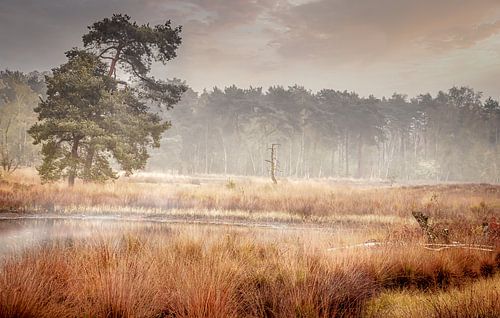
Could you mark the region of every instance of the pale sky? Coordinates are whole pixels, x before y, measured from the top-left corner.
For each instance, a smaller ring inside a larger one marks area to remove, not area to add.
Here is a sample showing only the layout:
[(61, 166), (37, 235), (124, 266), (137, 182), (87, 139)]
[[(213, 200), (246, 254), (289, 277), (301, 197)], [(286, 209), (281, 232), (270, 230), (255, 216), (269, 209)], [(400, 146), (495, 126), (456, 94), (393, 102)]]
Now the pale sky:
[(154, 67), (155, 76), (181, 78), (197, 91), (230, 85), (262, 87), (299, 84), (315, 91), (324, 88), (356, 91), (362, 95), (389, 96), (395, 91), (413, 96), (419, 93), (433, 93), (458, 85), (470, 86), (496, 98), (500, 98), (500, 0), (209, 0), (0, 0), (0, 68), (25, 71), (50, 69), (65, 62), (64, 52), (75, 46), (81, 46), (81, 37), (86, 31), (86, 26), (114, 13), (126, 13), (139, 23), (159, 24), (170, 18), (174, 25), (183, 25), (183, 43), (176, 59), (168, 63), (167, 67)]

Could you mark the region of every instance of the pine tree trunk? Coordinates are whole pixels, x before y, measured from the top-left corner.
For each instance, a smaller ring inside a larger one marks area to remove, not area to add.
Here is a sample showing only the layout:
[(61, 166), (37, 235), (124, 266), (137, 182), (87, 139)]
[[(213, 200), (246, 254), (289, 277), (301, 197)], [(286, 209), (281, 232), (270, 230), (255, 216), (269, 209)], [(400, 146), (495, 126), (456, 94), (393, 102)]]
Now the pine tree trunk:
[(205, 137), (205, 170), (205, 174), (207, 174), (209, 173), (208, 164), (208, 141), (209, 127), (207, 123), (207, 127)]
[(343, 139), (339, 134), (339, 138), (338, 157), (338, 166), (336, 176), (340, 176), (344, 168), (344, 164), (343, 160), (344, 156), (343, 154), (344, 148), (344, 141), (341, 139)]
[(335, 167), (335, 148), (332, 147), (331, 152), (331, 159), (330, 172), (330, 176), (332, 176), (333, 178)]
[(362, 136), (363, 135), (359, 134), (358, 145), (358, 178), (362, 178), (362, 159)]
[(94, 146), (90, 145), (89, 148), (85, 161), (84, 172), (84, 178), (85, 178), (84, 182), (87, 183), (91, 181), (92, 177), (91, 172), (93, 160), (95, 152), (95, 150)]
[(349, 140), (349, 134), (347, 130), (346, 129), (345, 136), (345, 177), (348, 177), (349, 175), (349, 146), (348, 148)]
[(68, 185), (69, 187), (73, 187), (75, 183), (77, 169), (76, 165), (76, 161), (78, 158), (78, 151), (80, 139), (74, 139), (71, 152), (72, 165), (71, 170), (68, 177)]
[(111, 63), (110, 68), (108, 72), (108, 76), (110, 77), (114, 75), (115, 75), (116, 78), (116, 65), (120, 57), (122, 46), (120, 45), (117, 49), (115, 55), (112, 60)]

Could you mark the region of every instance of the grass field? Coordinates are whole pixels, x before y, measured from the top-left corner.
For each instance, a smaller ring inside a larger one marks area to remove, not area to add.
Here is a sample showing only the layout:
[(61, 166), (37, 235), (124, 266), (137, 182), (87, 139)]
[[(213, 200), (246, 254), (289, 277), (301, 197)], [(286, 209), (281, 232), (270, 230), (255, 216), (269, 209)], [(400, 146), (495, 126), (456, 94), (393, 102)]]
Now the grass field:
[[(274, 186), (265, 180), (251, 179), (220, 180), (209, 182), (186, 179), (170, 182), (140, 178), (125, 179), (103, 185), (78, 184), (70, 190), (63, 184), (41, 185), (30, 172), (23, 171), (0, 184), (0, 217), (9, 218), (38, 215), (38, 219), (0, 221), (0, 238), (17, 239), (18, 248), (2, 254), (0, 274), (0, 317), (364, 317), (497, 317), (500, 312), (499, 303), (500, 251), (497, 240), (483, 233), (482, 222), (500, 216), (500, 186), (485, 185), (389, 186), (385, 185), (320, 181), (286, 181)], [(426, 240), (411, 211), (420, 211), (430, 216), (434, 226), (448, 228), (452, 241), (492, 246), (486, 250), (463, 248), (431, 250), (425, 247)], [(46, 220), (44, 216), (97, 215), (118, 215), (123, 221), (62, 219)], [(139, 216), (139, 221), (124, 221), (129, 216)], [(357, 245), (367, 241), (374, 244)]]

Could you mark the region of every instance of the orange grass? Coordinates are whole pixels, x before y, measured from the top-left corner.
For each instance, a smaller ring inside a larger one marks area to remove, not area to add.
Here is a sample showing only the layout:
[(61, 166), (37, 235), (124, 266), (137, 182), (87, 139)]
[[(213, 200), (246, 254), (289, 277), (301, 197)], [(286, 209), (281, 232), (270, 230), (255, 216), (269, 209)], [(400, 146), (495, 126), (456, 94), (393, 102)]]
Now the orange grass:
[[(41, 185), (33, 173), (22, 171), (6, 181), (0, 181), (0, 212), (31, 213), (107, 213), (155, 215), (183, 218), (240, 219), (245, 221), (320, 222), (337, 226), (268, 229), (155, 224), (141, 223), (104, 226), (103, 221), (50, 221), (52, 228), (44, 231), (46, 220), (31, 220), (32, 229), (18, 223), (1, 223), (0, 234), (19, 233), (35, 239), (22, 241), (19, 250), (0, 250), (0, 317), (304, 317), (403, 316), (469, 317), (482, 312), (486, 316), (498, 310), (497, 302), (498, 294), (478, 291), (473, 282), (497, 281), (500, 269), (500, 253), (462, 249), (431, 251), (422, 249), (423, 235), (410, 213), (415, 210), (423, 211), (450, 230), (450, 239), (473, 243), (485, 243), (480, 222), (493, 216), (500, 216), (500, 185), (447, 185), (404, 187), (385, 187), (333, 184), (322, 181), (282, 182), (276, 186), (257, 180), (240, 180), (230, 187), (220, 182), (196, 184), (192, 182), (146, 183), (128, 179), (102, 184), (78, 184), (72, 189), (61, 183)], [(329, 248), (358, 243), (373, 238), (389, 244), (374, 249), (356, 248), (329, 250)], [(404, 311), (388, 306), (394, 302), (408, 305)], [(483, 306), (478, 297), (485, 297), (489, 302)], [(467, 298), (467, 292), (478, 294)]]
[(113, 231), (93, 229), (87, 238), (71, 237), (29, 249), (18, 256), (9, 256), (2, 263), (0, 274), (0, 317), (253, 317), (349, 317), (362, 315), (369, 301), (383, 291), (404, 289), (411, 290), (437, 291), (464, 285), (480, 278), (493, 276), (500, 268), (498, 253), (462, 250), (431, 252), (412, 245), (366, 250), (330, 252), (324, 248), (330, 244), (327, 238), (310, 234), (284, 233), (260, 230), (230, 230), (223, 228), (196, 227), (166, 230), (158, 225), (139, 229), (117, 228)]

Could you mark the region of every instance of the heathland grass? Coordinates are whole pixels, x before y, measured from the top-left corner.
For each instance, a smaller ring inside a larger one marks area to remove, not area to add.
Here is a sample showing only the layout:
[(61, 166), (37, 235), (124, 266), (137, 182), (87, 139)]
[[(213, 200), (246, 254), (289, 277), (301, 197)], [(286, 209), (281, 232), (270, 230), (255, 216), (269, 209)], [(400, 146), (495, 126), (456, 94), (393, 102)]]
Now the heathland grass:
[[(467, 286), (471, 282), (495, 276), (500, 266), (497, 254), (479, 251), (456, 250), (437, 253), (425, 250), (417, 245), (394, 246), (369, 250), (327, 251), (334, 239), (328, 235), (306, 232), (278, 232), (269, 230), (216, 228), (191, 226), (175, 228), (131, 225), (127, 226), (106, 227), (104, 232), (95, 227), (84, 237), (70, 236), (45, 243), (5, 259), (0, 274), (0, 317), (304, 317), (360, 316), (370, 308), (381, 307), (369, 301), (382, 292), (409, 290), (437, 293), (436, 303), (446, 302), (440, 291), (453, 287)], [(78, 225), (67, 225), (71, 233), (77, 233)]]
[(472, 284), (433, 293), (418, 291), (387, 291), (369, 302), (365, 312), (365, 316), (370, 317), (388, 318), (407, 317), (424, 318), (433, 317), (440, 318), (471, 317), (494, 318), (499, 317), (500, 311), (500, 275), (493, 278), (481, 280)]
[[(367, 185), (326, 181), (282, 181), (276, 187), (261, 179), (238, 179), (209, 182), (190, 179), (132, 178), (104, 184), (78, 184), (72, 189), (61, 183), (41, 185), (32, 171), (22, 171), (0, 184), (0, 216), (61, 215), (120, 215), (123, 221), (87, 220), (46, 220), (0, 221), (0, 244), (13, 241), (12, 248), (0, 248), (0, 317), (344, 317), (360, 316), (379, 317), (494, 317), (499, 315), (497, 285), (500, 273), (500, 252), (497, 247), (491, 251), (454, 248), (440, 251), (424, 249), (425, 237), (410, 213), (419, 210), (430, 216), (434, 226), (449, 229), (451, 240), (466, 243), (499, 244), (484, 235), (481, 223), (500, 214), (500, 187), (486, 184), (418, 186)], [(374, 239), (381, 245), (370, 248), (348, 246)], [(200, 221), (198, 225), (174, 224), (173, 221)], [(201, 225), (212, 222), (219, 226)]]
[(231, 211), (234, 216), (249, 219), (253, 216), (262, 218), (263, 213), (272, 218), (288, 221), (315, 221), (320, 222), (337, 221), (342, 218), (348, 222), (358, 217), (362, 223), (382, 220), (382, 223), (400, 223), (411, 218), (411, 211), (423, 211), (435, 218), (453, 220), (479, 220), (500, 214), (500, 186), (483, 184), (465, 185), (410, 186), (385, 187), (334, 184), (323, 181), (284, 181), (276, 186), (258, 179), (254, 181), (250, 179), (234, 182), (229, 186), (219, 182), (194, 184), (192, 180), (179, 183), (148, 183), (141, 179), (128, 179), (102, 184), (79, 184), (70, 189), (63, 183), (41, 185), (32, 171), (23, 171), (7, 181), (0, 182), (0, 209), (4, 211), (21, 212), (86, 213), (116, 213), (183, 214), (178, 211), (188, 211), (192, 215), (214, 211), (221, 214)]

